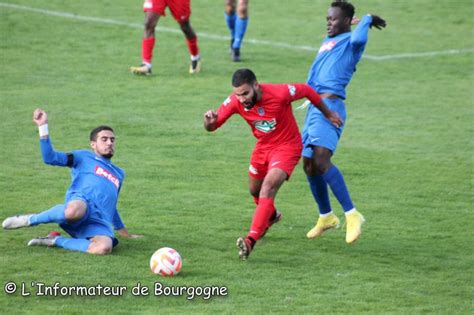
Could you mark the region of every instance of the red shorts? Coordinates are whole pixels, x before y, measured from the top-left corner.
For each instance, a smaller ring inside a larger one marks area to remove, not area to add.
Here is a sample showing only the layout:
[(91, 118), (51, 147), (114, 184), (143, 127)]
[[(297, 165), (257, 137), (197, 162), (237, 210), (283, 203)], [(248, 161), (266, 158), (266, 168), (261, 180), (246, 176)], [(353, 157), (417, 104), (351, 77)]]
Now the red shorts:
[(287, 143), (287, 144), (275, 146), (268, 148), (257, 145), (252, 152), (249, 169), (249, 176), (256, 179), (264, 179), (269, 170), (276, 168), (282, 169), (287, 174), (289, 179), (301, 156), (301, 151), (303, 147), (301, 143)]
[(165, 16), (165, 10), (168, 6), (174, 18), (178, 22), (184, 22), (189, 20), (191, 13), (190, 4), (190, 0), (145, 0), (144, 5), (144, 12), (150, 11), (162, 16)]

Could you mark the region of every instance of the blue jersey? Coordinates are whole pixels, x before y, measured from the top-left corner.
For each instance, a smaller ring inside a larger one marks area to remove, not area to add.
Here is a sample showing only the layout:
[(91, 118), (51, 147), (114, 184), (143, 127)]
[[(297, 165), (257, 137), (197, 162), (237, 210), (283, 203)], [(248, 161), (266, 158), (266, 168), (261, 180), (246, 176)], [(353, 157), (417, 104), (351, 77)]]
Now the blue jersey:
[(373, 18), (368, 15), (363, 17), (354, 31), (343, 33), (333, 37), (326, 37), (323, 42), (313, 63), (308, 74), (307, 82), (314, 90), (320, 94), (325, 93), (331, 93), (336, 95), (343, 99), (347, 98), (345, 89), (356, 70), (356, 65), (362, 56), (368, 39), (368, 31)]
[(40, 140), (41, 150), (44, 162), (51, 165), (71, 167), (72, 182), (66, 193), (65, 199), (66, 203), (71, 200), (78, 199), (84, 199), (88, 204), (89, 210), (94, 212), (94, 219), (113, 226), (117, 230), (125, 227), (117, 210), (117, 203), (119, 194), (125, 175), (123, 170), (111, 163), (111, 161), (86, 150), (78, 150), (68, 154), (61, 152), (55, 151), (49, 138)]

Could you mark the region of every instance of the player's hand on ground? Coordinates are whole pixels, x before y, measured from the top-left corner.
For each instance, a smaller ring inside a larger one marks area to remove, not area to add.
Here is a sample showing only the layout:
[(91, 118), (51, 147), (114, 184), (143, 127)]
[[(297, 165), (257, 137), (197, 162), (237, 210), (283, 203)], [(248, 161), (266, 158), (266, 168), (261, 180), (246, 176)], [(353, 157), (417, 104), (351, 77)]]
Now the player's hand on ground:
[(386, 21), (380, 17), (376, 15), (372, 15), (372, 22), (370, 26), (371, 27), (373, 26), (380, 30), (386, 27)]
[(329, 116), (327, 117), (331, 122), (331, 123), (337, 127), (340, 127), (343, 123), (343, 122), (337, 112), (333, 111), (330, 111)]
[(48, 119), (47, 115), (45, 111), (39, 108), (36, 108), (33, 114), (33, 122), (38, 126), (40, 126), (48, 123)]
[(142, 236), (144, 235), (136, 234), (130, 234), (126, 228), (122, 228), (124, 229), (117, 230), (118, 234), (123, 237), (135, 239), (144, 237)]

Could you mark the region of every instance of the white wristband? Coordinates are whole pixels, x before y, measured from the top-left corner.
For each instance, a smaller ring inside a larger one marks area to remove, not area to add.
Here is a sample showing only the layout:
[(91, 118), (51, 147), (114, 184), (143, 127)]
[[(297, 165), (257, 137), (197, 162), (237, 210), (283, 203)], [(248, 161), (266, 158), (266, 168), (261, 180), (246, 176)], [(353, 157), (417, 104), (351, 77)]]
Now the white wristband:
[(49, 134), (48, 128), (48, 124), (45, 124), (38, 127), (39, 132), (39, 136), (41, 137), (48, 136)]

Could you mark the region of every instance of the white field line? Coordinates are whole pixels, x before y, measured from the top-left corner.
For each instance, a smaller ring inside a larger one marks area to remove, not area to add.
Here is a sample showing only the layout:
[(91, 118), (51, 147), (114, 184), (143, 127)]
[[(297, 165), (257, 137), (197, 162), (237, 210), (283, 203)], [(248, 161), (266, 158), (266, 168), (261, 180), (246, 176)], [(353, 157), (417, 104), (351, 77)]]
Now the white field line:
[[(69, 19), (96, 23), (130, 27), (142, 29), (144, 24), (140, 23), (131, 23), (117, 20), (102, 18), (83, 16), (65, 12), (53, 11), (8, 3), (0, 2), (0, 7), (4, 7), (12, 9), (20, 10), (37, 13), (50, 16), (54, 16)], [(370, 60), (379, 61), (412, 58), (429, 57), (441, 55), (449, 55), (470, 53), (474, 52), (474, 49), (448, 49), (450, 50), (413, 53), (404, 53), (388, 55), (383, 55), (379, 56), (364, 54), (363, 58)], [(304, 51), (309, 51), (315, 53), (319, 49), (316, 47), (301, 45), (293, 45), (288, 43), (284, 43), (262, 40), (245, 38), (245, 42), (251, 44), (260, 45)], [(196, 32), (199, 37), (222, 41), (229, 41), (231, 37), (200, 32)], [(182, 34), (181, 30), (172, 28), (157, 26), (156, 31), (161, 32), (175, 33)]]

